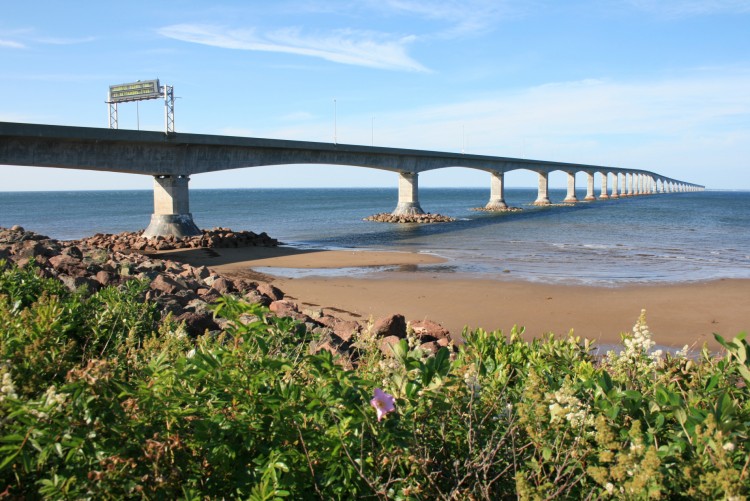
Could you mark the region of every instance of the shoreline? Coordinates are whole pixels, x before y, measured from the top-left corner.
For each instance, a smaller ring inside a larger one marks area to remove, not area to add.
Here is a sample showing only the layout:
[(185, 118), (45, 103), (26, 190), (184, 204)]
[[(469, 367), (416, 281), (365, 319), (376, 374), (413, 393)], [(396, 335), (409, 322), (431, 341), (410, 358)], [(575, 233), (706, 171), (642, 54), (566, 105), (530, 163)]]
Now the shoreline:
[[(712, 351), (720, 347), (711, 334), (715, 332), (729, 339), (750, 328), (750, 315), (746, 299), (750, 293), (750, 279), (719, 279), (710, 281), (670, 284), (627, 284), (615, 287), (545, 284), (509, 279), (498, 280), (409, 271), (369, 273), (365, 276), (310, 276), (291, 278), (273, 274), (273, 268), (323, 269), (399, 266), (405, 271), (423, 264), (443, 263), (448, 261), (436, 255), (402, 252), (299, 249), (291, 247), (248, 247), (166, 252), (170, 258), (181, 260), (195, 266), (204, 265), (228, 276), (270, 281), (303, 308), (329, 310), (342, 318), (363, 322), (398, 313), (412, 321), (428, 319), (440, 323), (458, 338), (465, 326), (509, 332), (513, 325), (524, 326), (526, 338), (539, 337), (550, 331), (563, 337), (573, 328), (575, 335), (605, 346), (620, 344), (620, 332), (630, 332), (642, 309), (647, 309), (647, 321), (656, 343), (662, 346), (680, 348), (686, 344), (699, 350), (705, 342)], [(261, 274), (253, 268), (264, 268)]]

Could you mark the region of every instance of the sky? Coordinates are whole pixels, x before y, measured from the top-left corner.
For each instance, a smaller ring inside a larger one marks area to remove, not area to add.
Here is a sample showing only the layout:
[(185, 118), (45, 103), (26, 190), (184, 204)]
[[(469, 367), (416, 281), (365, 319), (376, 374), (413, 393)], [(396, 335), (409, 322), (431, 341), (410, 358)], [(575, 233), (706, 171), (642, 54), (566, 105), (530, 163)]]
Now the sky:
[[(0, 121), (108, 128), (108, 86), (152, 78), (174, 87), (176, 132), (276, 138), (482, 154), (641, 169), (715, 189), (750, 189), (750, 0), (211, 0), (103, 2), (38, 0), (33, 2), (3, 2), (0, 31)], [(190, 188), (340, 187), (397, 186), (397, 173), (355, 167), (298, 165), (250, 168), (191, 176)], [(46, 168), (0, 166), (0, 191), (111, 189), (150, 189), (153, 181), (146, 176)], [(119, 104), (119, 128), (164, 131), (164, 100)], [(460, 167), (421, 173), (419, 186), (489, 186), (489, 174)], [(536, 186), (536, 174), (524, 171), (506, 173), (506, 187)], [(559, 172), (551, 174), (550, 187), (564, 187), (565, 175)]]

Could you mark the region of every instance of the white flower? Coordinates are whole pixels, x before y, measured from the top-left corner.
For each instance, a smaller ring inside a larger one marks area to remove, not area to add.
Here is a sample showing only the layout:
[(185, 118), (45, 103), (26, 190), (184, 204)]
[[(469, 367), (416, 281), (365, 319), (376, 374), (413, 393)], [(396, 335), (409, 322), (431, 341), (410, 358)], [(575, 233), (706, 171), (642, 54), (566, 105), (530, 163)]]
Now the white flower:
[(723, 445), (723, 449), (728, 452), (730, 452), (734, 451), (735, 447), (735, 444), (731, 442), (728, 442)]
[(613, 494), (615, 490), (615, 486), (610, 482), (609, 482), (605, 485), (605, 489), (608, 494)]
[(4, 372), (2, 377), (2, 381), (0, 384), (0, 402), (4, 401), (6, 397), (7, 398), (17, 398), (17, 396), (14, 383), (9, 372)]

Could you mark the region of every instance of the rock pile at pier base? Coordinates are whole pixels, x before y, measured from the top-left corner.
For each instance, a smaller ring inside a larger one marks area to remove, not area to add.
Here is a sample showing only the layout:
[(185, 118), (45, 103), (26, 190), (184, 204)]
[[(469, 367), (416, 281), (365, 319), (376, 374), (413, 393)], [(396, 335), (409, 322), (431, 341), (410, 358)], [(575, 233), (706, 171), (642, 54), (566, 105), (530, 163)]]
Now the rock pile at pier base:
[(418, 223), (423, 224), (452, 222), (456, 220), (451, 217), (438, 214), (433, 214), (429, 213), (423, 214), (395, 215), (388, 213), (379, 213), (363, 219), (364, 221), (368, 221), (392, 223)]
[(161, 236), (150, 238), (143, 237), (141, 232), (125, 232), (117, 234), (99, 234), (73, 242), (76, 244), (122, 252), (130, 249), (147, 253), (166, 250), (197, 248), (217, 248), (260, 247), (276, 247), (280, 242), (270, 237), (264, 232), (259, 234), (249, 231), (233, 231), (227, 228), (218, 227), (210, 230), (202, 230), (202, 235), (189, 237)]

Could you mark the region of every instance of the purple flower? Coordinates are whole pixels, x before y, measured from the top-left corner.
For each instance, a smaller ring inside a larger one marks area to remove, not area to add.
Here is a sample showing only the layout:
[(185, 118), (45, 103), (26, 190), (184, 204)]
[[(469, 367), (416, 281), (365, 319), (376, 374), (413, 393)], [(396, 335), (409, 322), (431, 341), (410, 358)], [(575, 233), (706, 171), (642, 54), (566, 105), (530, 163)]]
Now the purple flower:
[(391, 395), (382, 391), (379, 387), (374, 390), (374, 397), (369, 403), (376, 409), (378, 420), (379, 421), (388, 413), (395, 410), (395, 398)]

